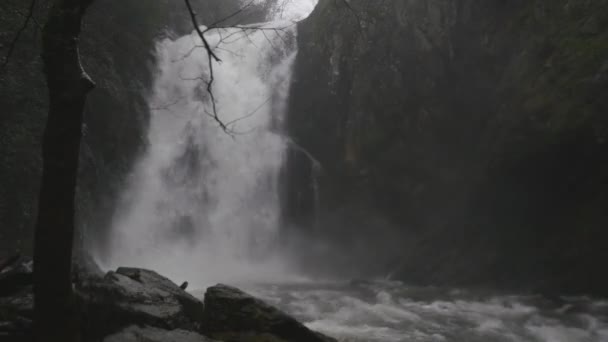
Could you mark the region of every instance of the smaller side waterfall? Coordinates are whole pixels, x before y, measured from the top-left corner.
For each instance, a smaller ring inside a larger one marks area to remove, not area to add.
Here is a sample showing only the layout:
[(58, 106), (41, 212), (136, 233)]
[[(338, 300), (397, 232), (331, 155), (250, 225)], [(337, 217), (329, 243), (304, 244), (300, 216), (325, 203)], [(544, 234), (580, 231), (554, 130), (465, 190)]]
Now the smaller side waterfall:
[(228, 127), (229, 133), (224, 132), (212, 117), (214, 112), (211, 97), (207, 90), (210, 75), (207, 56), (196, 33), (174, 41), (164, 40), (158, 44), (158, 70), (150, 106), (152, 110), (148, 150), (134, 170), (130, 185), (125, 191), (120, 208), (114, 218), (112, 236), (112, 256), (108, 266), (135, 266), (152, 268), (178, 281), (187, 280), (199, 287), (219, 282), (260, 281), (276, 281), (284, 277), (285, 264), (277, 249), (279, 213), (279, 174), (285, 154), (286, 140), (280, 135), (290, 81), (291, 69), (295, 56), (295, 25), (291, 22), (263, 24), (270, 29), (253, 30), (231, 29), (208, 33), (208, 38), (222, 62), (214, 65), (212, 90), (219, 119)]

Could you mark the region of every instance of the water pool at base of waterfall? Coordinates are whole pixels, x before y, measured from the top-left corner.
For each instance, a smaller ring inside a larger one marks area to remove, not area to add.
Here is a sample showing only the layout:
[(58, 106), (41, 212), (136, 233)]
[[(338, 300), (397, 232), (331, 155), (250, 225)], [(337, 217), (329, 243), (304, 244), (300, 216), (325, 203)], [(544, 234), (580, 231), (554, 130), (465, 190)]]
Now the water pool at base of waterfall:
[(336, 338), (342, 342), (529, 342), (608, 342), (608, 301), (595, 300), (584, 297), (564, 297), (550, 301), (540, 296), (499, 294), (480, 291), (432, 288), (410, 287), (398, 282), (359, 282), (325, 284), (313, 283), (274, 285), (245, 285), (241, 287), (288, 313), (306, 324), (310, 328)]

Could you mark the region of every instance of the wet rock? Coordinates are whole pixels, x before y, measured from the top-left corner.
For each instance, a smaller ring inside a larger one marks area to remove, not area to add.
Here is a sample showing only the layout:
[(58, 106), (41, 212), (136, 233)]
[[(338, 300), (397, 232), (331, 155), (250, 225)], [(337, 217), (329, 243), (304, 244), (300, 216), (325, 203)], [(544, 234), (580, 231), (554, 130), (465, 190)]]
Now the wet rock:
[[(390, 273), (394, 278), (425, 285), (484, 286), (531, 289), (538, 283), (549, 283), (560, 292), (607, 295), (608, 276), (594, 272), (608, 256), (606, 198), (589, 194), (608, 194), (608, 165), (605, 161), (608, 74), (601, 65), (608, 54), (606, 8), (598, 2), (575, 0), (533, 1), (468, 0), (464, 1), (387, 0), (370, 7), (367, 0), (349, 0), (349, 4), (369, 26), (362, 28), (343, 1), (321, 0), (313, 13), (298, 25), (298, 56), (296, 60), (286, 123), (287, 135), (324, 167), (319, 176), (303, 154), (294, 150), (287, 153), (284, 216), (294, 226), (317, 228), (300, 230), (304, 236), (321, 236), (330, 254), (314, 256), (317, 272), (341, 270), (345, 275)], [(382, 245), (378, 253), (360, 253), (361, 245)], [(552, 235), (539, 250), (536, 236)], [(383, 225), (367, 223), (368, 218), (386, 219)], [(359, 170), (371, 170), (365, 177), (358, 177)], [(330, 209), (317, 212), (317, 202)], [(351, 259), (342, 261), (340, 255), (351, 255)], [(579, 235), (583, 224), (588, 235)]]
[(4, 269), (12, 265), (18, 260), (19, 260), (20, 256), (19, 254), (15, 255), (14, 255), (5, 259), (0, 259), (0, 272), (4, 271)]
[(141, 284), (146, 287), (155, 288), (170, 294), (184, 306), (185, 306), (187, 311), (193, 311), (192, 315), (199, 315), (198, 318), (202, 315), (201, 301), (194, 297), (179, 286), (167, 278), (153, 271), (143, 269), (131, 268), (119, 268), (116, 272), (116, 274), (125, 276), (140, 283)]
[(4, 319), (0, 321), (0, 336), (7, 335), (25, 335), (31, 332), (33, 321), (30, 319), (18, 316), (16, 316), (9, 319)]
[(32, 330), (33, 310), (34, 304), (32, 286), (28, 286), (9, 296), (0, 297), (0, 341), (26, 341)]
[(135, 324), (143, 326), (151, 326), (171, 330), (175, 329), (198, 330), (203, 313), (203, 303), (166, 278), (153, 271), (133, 268), (120, 268), (115, 272), (109, 272), (102, 280), (83, 283), (77, 290), (83, 303), (83, 314), (86, 318), (86, 331), (92, 336), (105, 336), (129, 325)]
[(202, 331), (205, 335), (227, 342), (243, 342), (247, 341), (256, 342), (326, 342), (335, 340), (310, 330), (290, 316), (258, 299), (251, 296), (238, 289), (224, 285), (218, 285), (207, 289), (204, 301), (205, 307)]
[(33, 283), (33, 262), (31, 258), (27, 257), (17, 257), (11, 259), (10, 262), (5, 263), (0, 271), (0, 297), (9, 296), (19, 291)]
[(151, 327), (144, 327), (130, 326), (122, 331), (107, 337), (102, 341), (107, 342), (212, 342), (213, 340), (207, 338), (197, 333), (179, 329), (170, 331)]
[(29, 286), (24, 288), (19, 292), (6, 297), (0, 297), (0, 308), (5, 312), (9, 311), (21, 316), (30, 318), (33, 317), (33, 311), (34, 303), (33, 290), (31, 286)]
[[(310, 330), (290, 316), (271, 306), (235, 288), (222, 285), (209, 288), (205, 296), (205, 304), (168, 279), (151, 270), (132, 268), (120, 268), (101, 277), (95, 263), (75, 265), (75, 269), (81, 280), (75, 283), (76, 297), (82, 320), (83, 341), (120, 342), (124, 341), (153, 342), (204, 342), (212, 340), (199, 334), (202, 334), (227, 342), (326, 342), (335, 340)], [(28, 285), (12, 292), (10, 296), (0, 296), (0, 338), (25, 339), (31, 334), (34, 302), (32, 286)], [(16, 263), (4, 272), (31, 272), (31, 263)]]

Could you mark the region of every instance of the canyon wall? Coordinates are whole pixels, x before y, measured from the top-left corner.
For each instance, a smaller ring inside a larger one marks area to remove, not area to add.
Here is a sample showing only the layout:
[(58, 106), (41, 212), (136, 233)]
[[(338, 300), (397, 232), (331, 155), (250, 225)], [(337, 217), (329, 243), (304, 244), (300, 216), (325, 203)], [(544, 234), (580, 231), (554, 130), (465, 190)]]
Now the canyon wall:
[(418, 0), (352, 1), (321, 0), (313, 15), (299, 25), (299, 46), (288, 121), (290, 136), (296, 146), (288, 155), (285, 221), (335, 241), (336, 249), (348, 241), (350, 252), (366, 257), (381, 254), (373, 271), (420, 284), (485, 285), (535, 290), (607, 293), (608, 276), (600, 271), (608, 253), (608, 95), (608, 2), (580, 0), (463, 0)]

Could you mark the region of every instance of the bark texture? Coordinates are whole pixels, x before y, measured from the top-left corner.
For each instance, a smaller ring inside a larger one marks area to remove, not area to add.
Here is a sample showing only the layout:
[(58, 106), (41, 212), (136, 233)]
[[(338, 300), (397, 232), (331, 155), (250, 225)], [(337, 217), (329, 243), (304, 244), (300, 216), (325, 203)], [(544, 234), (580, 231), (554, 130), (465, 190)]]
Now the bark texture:
[(43, 32), (43, 48), (42, 56), (49, 93), (49, 112), (43, 142), (43, 171), (39, 203), (39, 209), (35, 237), (35, 336), (37, 341), (74, 341), (78, 339), (75, 310), (73, 303), (71, 274), (72, 262), (72, 247), (74, 236), (75, 199), (84, 105), (88, 93), (95, 85), (82, 68), (78, 48), (78, 43), (83, 17), (92, 0), (56, 0), (53, 4)]

